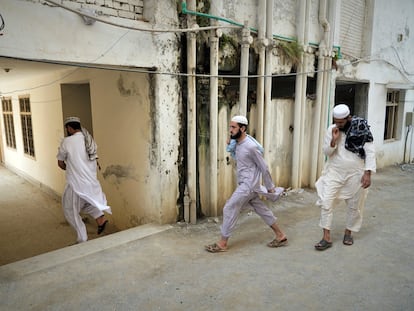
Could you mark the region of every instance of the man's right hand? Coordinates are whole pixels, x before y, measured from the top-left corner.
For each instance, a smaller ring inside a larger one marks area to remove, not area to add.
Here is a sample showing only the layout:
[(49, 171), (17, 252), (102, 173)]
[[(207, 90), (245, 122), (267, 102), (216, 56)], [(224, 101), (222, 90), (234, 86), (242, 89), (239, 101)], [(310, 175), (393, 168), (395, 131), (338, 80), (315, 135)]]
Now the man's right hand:
[(336, 143), (339, 137), (340, 133), (339, 129), (337, 127), (333, 127), (332, 130), (332, 135), (331, 144), (330, 142), (331, 147), (335, 147), (336, 145)]

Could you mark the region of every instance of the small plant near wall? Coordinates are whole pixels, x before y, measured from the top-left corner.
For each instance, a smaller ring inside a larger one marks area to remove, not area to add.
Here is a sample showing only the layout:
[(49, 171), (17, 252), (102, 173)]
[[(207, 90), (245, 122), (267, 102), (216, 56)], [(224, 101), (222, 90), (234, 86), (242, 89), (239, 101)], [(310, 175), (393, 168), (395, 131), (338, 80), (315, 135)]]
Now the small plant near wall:
[[(206, 0), (201, 1), (199, 0), (196, 4), (197, 10), (198, 12), (206, 14), (209, 14), (210, 6), (210, 1)], [(210, 26), (210, 20), (208, 17), (198, 16), (196, 17), (197, 23), (200, 27), (205, 27)]]
[(334, 55), (334, 57), (332, 59), (332, 68), (336, 70), (337, 70), (338, 67), (337, 62), (338, 58), (339, 60), (338, 54), (335, 50)]
[(222, 48), (227, 45), (230, 45), (236, 49), (238, 48), (239, 44), (235, 38), (227, 34), (223, 34), (220, 38), (219, 43), (219, 48)]
[(300, 62), (301, 56), (303, 49), (302, 45), (295, 41), (288, 42), (286, 41), (279, 41), (281, 42), (277, 43), (276, 47), (285, 58), (291, 62), (293, 66), (297, 67), (297, 66)]
[(237, 40), (232, 36), (227, 34), (223, 34), (219, 41), (219, 70), (226, 71), (230, 72), (236, 69), (238, 65), (239, 59), (239, 44)]

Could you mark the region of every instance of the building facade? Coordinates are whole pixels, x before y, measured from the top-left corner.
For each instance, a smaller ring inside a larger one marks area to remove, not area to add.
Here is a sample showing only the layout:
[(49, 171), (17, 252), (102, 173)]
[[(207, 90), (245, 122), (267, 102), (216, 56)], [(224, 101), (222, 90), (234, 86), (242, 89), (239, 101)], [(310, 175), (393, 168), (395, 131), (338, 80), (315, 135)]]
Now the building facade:
[(229, 119), (236, 114), (246, 114), (250, 121), (249, 132), (264, 144), (266, 157), (276, 184), (286, 187), (313, 187), (324, 165), (321, 147), (324, 133), (331, 120), (331, 110), (335, 103), (344, 102), (350, 105), (352, 114), (367, 118), (374, 136), (378, 168), (413, 161), (414, 62), (410, 57), (413, 50), (414, 4), (411, 0), (397, 0), (390, 6), (386, 0), (289, 0), (202, 1), (100, 0), (3, 0), (0, 9), (2, 24), (0, 43), (0, 91), (2, 111), (0, 147), (1, 163), (59, 197), (64, 189), (64, 173), (57, 168), (55, 155), (64, 133), (63, 120), (70, 115), (78, 115), (97, 141), (101, 167), (99, 178), (113, 210), (113, 222), (120, 230), (150, 222), (169, 223), (183, 219), (194, 223), (198, 217), (220, 215), (225, 201), (235, 187), (234, 162), (225, 150)]

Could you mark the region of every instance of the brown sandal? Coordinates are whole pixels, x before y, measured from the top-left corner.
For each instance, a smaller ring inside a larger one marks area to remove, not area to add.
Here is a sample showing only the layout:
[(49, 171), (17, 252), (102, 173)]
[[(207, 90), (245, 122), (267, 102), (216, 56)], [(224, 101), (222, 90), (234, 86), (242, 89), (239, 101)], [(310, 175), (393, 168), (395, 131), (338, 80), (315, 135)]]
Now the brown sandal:
[(224, 252), (227, 251), (227, 248), (223, 248), (217, 243), (212, 243), (214, 244), (207, 245), (205, 246), (205, 250), (212, 253)]
[(283, 238), (285, 239), (279, 240), (275, 239), (268, 243), (267, 246), (273, 248), (281, 247), (282, 246), (286, 246), (288, 243), (287, 238)]

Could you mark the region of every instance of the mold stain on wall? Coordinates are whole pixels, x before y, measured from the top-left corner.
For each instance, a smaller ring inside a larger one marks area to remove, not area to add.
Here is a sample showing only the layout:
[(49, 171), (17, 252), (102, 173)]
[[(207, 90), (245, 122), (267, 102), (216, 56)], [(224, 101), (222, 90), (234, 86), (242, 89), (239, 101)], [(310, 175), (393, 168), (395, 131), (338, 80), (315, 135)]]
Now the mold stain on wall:
[(103, 178), (107, 179), (112, 176), (115, 178), (115, 183), (118, 184), (122, 183), (123, 180), (127, 179), (131, 179), (136, 181), (140, 181), (135, 172), (135, 168), (131, 165), (127, 166), (119, 165), (109, 165), (105, 170), (103, 173)]
[(139, 96), (141, 95), (138, 87), (136, 86), (135, 81), (131, 81), (128, 86), (128, 81), (125, 81), (125, 76), (122, 74), (121, 73), (117, 81), (117, 87), (121, 96), (127, 97), (132, 96)]

